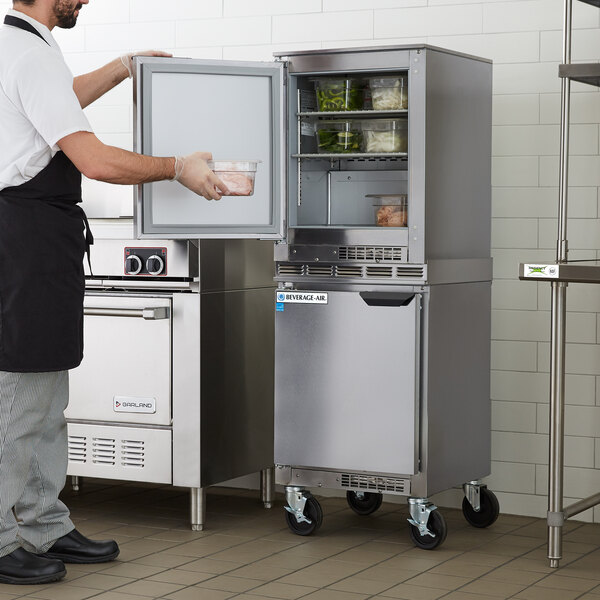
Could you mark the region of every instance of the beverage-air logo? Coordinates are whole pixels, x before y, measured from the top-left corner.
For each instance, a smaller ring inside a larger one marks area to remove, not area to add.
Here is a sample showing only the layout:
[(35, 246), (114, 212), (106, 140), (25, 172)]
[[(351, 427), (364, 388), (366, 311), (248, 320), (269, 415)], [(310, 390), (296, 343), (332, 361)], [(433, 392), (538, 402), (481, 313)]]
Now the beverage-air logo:
[(113, 408), (114, 412), (141, 413), (152, 414), (156, 412), (156, 398), (119, 397), (113, 397)]
[(528, 264), (524, 264), (524, 273), (525, 277), (532, 278), (551, 278), (553, 279), (558, 278), (558, 265), (550, 265)]
[(276, 294), (276, 302), (281, 303), (314, 304), (328, 304), (328, 294), (321, 292), (310, 292), (288, 291), (278, 291)]

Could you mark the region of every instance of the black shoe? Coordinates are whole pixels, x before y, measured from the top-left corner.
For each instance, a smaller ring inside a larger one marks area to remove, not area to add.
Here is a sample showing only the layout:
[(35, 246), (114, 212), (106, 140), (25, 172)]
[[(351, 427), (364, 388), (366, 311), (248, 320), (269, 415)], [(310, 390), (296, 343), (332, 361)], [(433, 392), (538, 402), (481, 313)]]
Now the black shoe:
[(84, 564), (108, 562), (113, 560), (118, 556), (120, 551), (116, 542), (111, 540), (99, 541), (90, 540), (75, 529), (69, 533), (55, 541), (55, 543), (44, 553), (39, 555), (48, 558), (59, 559), (65, 563), (77, 563)]
[(43, 557), (29, 552), (22, 548), (18, 548), (11, 553), (0, 558), (0, 582), (11, 584), (36, 584), (47, 583), (60, 580), (66, 575), (66, 570), (62, 561)]

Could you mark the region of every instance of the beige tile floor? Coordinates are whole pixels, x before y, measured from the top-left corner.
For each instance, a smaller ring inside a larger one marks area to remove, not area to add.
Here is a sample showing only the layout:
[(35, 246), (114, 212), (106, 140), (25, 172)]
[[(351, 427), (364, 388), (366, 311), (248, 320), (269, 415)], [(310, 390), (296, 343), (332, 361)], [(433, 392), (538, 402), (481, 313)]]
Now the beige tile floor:
[(62, 582), (41, 586), (0, 586), (0, 600), (23, 598), (46, 600), (140, 600), (156, 598), (172, 600), (276, 600), (360, 600), (364, 599), (447, 600), (488, 600), (512, 598), (523, 600), (600, 600), (600, 525), (569, 522), (565, 528), (563, 561), (559, 570), (547, 567), (544, 520), (503, 515), (488, 529), (481, 530), (469, 527), (458, 510), (442, 509), (448, 524), (448, 538), (438, 550), (426, 551), (413, 547), (408, 536), (405, 505), (384, 503), (380, 510), (368, 517), (357, 517), (341, 498), (321, 498), (325, 519), (317, 535), (301, 537), (291, 534), (285, 524), (281, 496), (272, 510), (264, 510), (255, 491), (212, 489), (208, 494), (206, 531), (193, 533), (188, 526), (188, 490), (88, 479), (77, 495), (68, 489), (63, 493), (80, 531), (97, 539), (115, 538), (121, 545), (121, 555), (116, 562), (97, 565), (68, 565), (68, 575)]

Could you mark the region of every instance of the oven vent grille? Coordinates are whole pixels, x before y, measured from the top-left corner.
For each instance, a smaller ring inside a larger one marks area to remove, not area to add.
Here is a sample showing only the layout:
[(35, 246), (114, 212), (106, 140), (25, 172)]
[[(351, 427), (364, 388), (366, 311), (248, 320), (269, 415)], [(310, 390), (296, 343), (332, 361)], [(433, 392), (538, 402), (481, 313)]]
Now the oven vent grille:
[(374, 267), (370, 266), (366, 268), (366, 277), (389, 278), (393, 278), (393, 267)]
[(85, 437), (81, 436), (68, 436), (68, 461), (78, 463), (87, 463), (87, 441)]
[(327, 277), (331, 277), (333, 274), (333, 266), (326, 266), (318, 265), (320, 266), (312, 265), (308, 265), (306, 271), (307, 271), (307, 275), (312, 276)]
[(405, 279), (406, 278), (423, 278), (424, 274), (423, 267), (419, 266), (420, 267), (413, 267), (405, 266), (401, 267), (399, 265), (396, 269), (396, 277)]
[(336, 266), (336, 277), (357, 278), (361, 278), (363, 275), (363, 270), (361, 266)]
[(121, 443), (121, 465), (125, 467), (140, 468), (144, 468), (145, 454), (144, 442), (137, 440), (123, 440)]
[(403, 247), (367, 246), (340, 246), (338, 249), (338, 255), (340, 260), (357, 261), (403, 261)]
[(92, 462), (97, 464), (112, 465), (116, 465), (116, 440), (108, 438), (98, 438), (94, 437), (92, 440)]
[(300, 276), (304, 275), (304, 265), (300, 264), (286, 263), (278, 263), (278, 275), (293, 275)]
[(341, 480), (341, 487), (348, 488), (405, 494), (410, 494), (410, 480), (406, 479), (390, 478), (357, 474), (346, 473), (342, 473)]

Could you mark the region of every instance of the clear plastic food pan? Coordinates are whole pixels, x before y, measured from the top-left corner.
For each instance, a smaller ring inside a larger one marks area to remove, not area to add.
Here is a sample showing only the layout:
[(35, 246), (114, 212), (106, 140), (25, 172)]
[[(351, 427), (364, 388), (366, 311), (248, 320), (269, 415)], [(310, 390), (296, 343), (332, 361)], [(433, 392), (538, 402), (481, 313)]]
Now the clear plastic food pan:
[(259, 162), (258, 160), (246, 161), (224, 160), (212, 160), (207, 162), (208, 166), (227, 187), (229, 191), (228, 196), (251, 196), (254, 192), (255, 177)]

